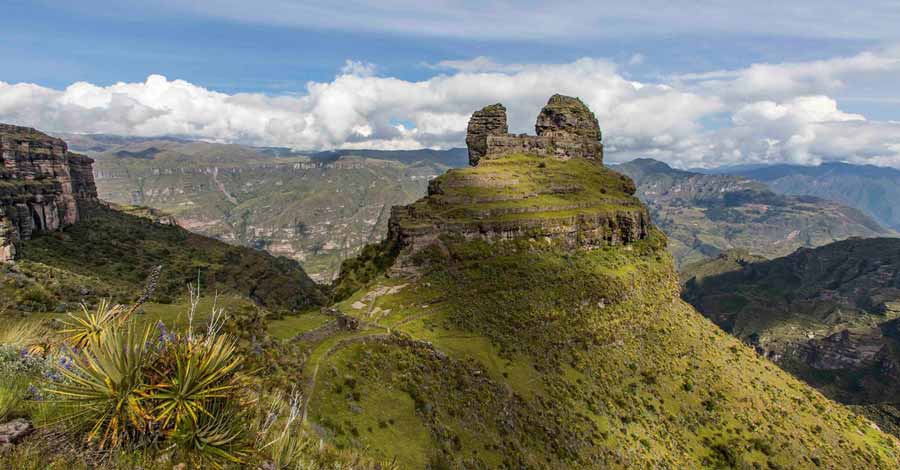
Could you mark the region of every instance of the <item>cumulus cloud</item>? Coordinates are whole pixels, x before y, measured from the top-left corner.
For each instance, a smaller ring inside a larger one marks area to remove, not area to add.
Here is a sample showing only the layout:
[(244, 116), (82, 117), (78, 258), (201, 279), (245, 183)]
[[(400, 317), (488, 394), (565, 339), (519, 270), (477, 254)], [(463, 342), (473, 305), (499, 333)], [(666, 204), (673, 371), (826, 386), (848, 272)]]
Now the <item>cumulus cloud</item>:
[(859, 74), (897, 75), (899, 55), (890, 50), (822, 61), (784, 64), (759, 64), (739, 70), (681, 75), (656, 83), (631, 81), (613, 62), (589, 58), (563, 64), (498, 64), (487, 57), (437, 64), (442, 73), (426, 80), (410, 81), (377, 75), (378, 68), (369, 63), (349, 61), (332, 81), (308, 83), (302, 95), (274, 96), (252, 93), (224, 94), (181, 80), (152, 75), (143, 82), (99, 86), (79, 81), (60, 91), (26, 83), (0, 83), (0, 120), (52, 131), (150, 136), (163, 135), (186, 136), (216, 141), (307, 149), (356, 148), (405, 149), (426, 147), (443, 148), (463, 145), (467, 120), (473, 110), (498, 101), (508, 106), (512, 132), (533, 132), (534, 118), (549, 95), (557, 92), (581, 97), (598, 115), (611, 161), (647, 155), (684, 167), (742, 163), (788, 161), (808, 164), (837, 159), (900, 166), (900, 123), (871, 121), (862, 115), (843, 111), (832, 95)]

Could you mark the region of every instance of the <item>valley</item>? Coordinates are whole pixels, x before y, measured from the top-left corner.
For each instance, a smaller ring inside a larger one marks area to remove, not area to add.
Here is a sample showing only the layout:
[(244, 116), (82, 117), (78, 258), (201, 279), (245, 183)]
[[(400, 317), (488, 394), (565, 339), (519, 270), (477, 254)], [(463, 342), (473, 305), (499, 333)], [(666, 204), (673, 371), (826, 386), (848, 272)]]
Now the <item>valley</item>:
[(316, 281), (326, 283), (336, 277), (341, 261), (356, 254), (364, 245), (378, 241), (386, 230), (390, 207), (411, 202), (425, 192), (428, 181), (448, 168), (441, 157), (432, 157), (426, 152), (375, 153), (385, 159), (376, 159), (354, 154), (320, 154), (314, 158), (278, 150), (175, 140), (118, 139), (98, 136), (82, 136), (75, 141), (95, 159), (95, 177), (101, 199), (123, 205), (151, 206), (173, 216), (179, 225), (194, 232), (234, 244), (263, 250), (298, 261)]
[(861, 210), (824, 199), (804, 195), (788, 196), (777, 194), (761, 183), (745, 178), (727, 175), (709, 175), (673, 169), (664, 163), (649, 159), (638, 159), (613, 168), (635, 179), (639, 196), (650, 208), (654, 220), (669, 237), (671, 250), (679, 266), (702, 261), (729, 250), (741, 249), (760, 256), (771, 258), (787, 255), (802, 247), (815, 247), (852, 237), (897, 237), (897, 232), (885, 228)]

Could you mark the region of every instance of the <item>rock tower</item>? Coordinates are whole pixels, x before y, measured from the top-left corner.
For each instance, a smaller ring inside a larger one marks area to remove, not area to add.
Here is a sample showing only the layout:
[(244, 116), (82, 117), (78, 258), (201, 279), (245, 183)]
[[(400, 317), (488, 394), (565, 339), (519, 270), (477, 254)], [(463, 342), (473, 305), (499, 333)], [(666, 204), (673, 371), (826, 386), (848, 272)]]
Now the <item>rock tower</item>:
[(603, 148), (598, 120), (586, 105), (578, 98), (556, 94), (552, 96), (537, 118), (535, 128), (537, 136), (508, 134), (506, 109), (501, 103), (493, 104), (473, 113), (468, 125), (466, 142), (468, 148), (470, 165), (475, 166), (482, 158), (494, 158), (512, 154), (521, 153), (565, 159), (577, 157), (603, 162)]
[(556, 245), (570, 249), (592, 249), (614, 245), (627, 245), (647, 238), (653, 229), (648, 209), (634, 196), (635, 186), (632, 180), (603, 166), (600, 128), (594, 114), (577, 98), (554, 95), (536, 118), (536, 136), (509, 134), (505, 108), (501, 103), (490, 105), (474, 113), (469, 121), (467, 140), (471, 167), (453, 169), (429, 183), (428, 196), (410, 205), (393, 207), (389, 223), (388, 242), (398, 250), (399, 257), (393, 268), (401, 270), (416, 265), (417, 253), (427, 253), (433, 248), (446, 253), (446, 244), (459, 240), (482, 240), (487, 242), (522, 241), (536, 247)]
[(0, 261), (7, 261), (15, 257), (17, 241), (31, 238), (33, 233), (54, 231), (78, 221), (86, 205), (97, 201), (97, 193), (92, 172), (93, 159), (69, 152), (65, 142), (29, 128), (0, 124)]

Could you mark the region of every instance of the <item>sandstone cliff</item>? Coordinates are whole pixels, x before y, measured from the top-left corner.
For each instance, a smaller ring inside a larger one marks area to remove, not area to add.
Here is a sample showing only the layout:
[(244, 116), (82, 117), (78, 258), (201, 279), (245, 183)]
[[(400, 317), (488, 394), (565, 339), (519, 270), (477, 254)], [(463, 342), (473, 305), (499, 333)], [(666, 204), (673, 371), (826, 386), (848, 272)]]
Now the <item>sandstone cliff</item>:
[(69, 152), (65, 142), (29, 128), (0, 124), (0, 261), (6, 261), (15, 257), (17, 241), (30, 238), (33, 233), (53, 231), (78, 221), (83, 206), (97, 200), (97, 194), (92, 173), (92, 159)]

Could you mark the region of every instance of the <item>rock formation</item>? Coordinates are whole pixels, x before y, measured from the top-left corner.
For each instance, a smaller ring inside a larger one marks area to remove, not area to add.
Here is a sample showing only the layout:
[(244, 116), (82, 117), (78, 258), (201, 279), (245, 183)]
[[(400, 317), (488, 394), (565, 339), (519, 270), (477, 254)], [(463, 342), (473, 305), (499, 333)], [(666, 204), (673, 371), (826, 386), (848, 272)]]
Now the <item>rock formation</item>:
[(600, 128), (596, 117), (580, 99), (557, 94), (552, 96), (537, 118), (535, 128), (537, 136), (509, 134), (505, 107), (499, 103), (491, 105), (473, 113), (468, 125), (466, 142), (468, 147), (470, 164), (474, 166), (483, 158), (494, 158), (506, 155), (521, 153), (565, 159), (579, 157), (594, 160), (602, 163), (603, 151)]
[(53, 231), (78, 221), (84, 206), (98, 200), (92, 172), (93, 159), (69, 152), (65, 142), (29, 128), (0, 124), (0, 262), (14, 258), (16, 241), (30, 238), (33, 233)]
[(537, 136), (515, 136), (507, 133), (506, 111), (502, 104), (494, 104), (475, 112), (469, 122), (467, 141), (472, 168), (451, 170), (430, 182), (427, 197), (411, 205), (393, 207), (389, 224), (389, 238), (406, 254), (414, 254), (441, 243), (448, 236), (467, 240), (480, 239), (492, 242), (525, 238), (546, 244), (554, 243), (570, 248), (594, 248), (602, 246), (627, 244), (647, 237), (651, 229), (650, 214), (634, 195), (635, 187), (631, 179), (603, 167), (599, 125), (592, 112), (577, 98), (554, 95), (538, 117), (536, 126)]

